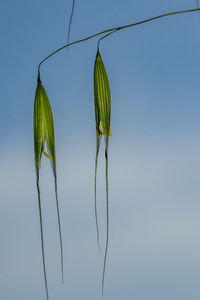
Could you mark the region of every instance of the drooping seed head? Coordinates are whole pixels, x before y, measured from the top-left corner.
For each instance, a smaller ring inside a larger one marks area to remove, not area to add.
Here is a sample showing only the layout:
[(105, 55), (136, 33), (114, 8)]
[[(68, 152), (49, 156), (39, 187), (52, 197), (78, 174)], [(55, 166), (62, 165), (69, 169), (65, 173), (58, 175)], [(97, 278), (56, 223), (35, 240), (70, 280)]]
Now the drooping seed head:
[[(34, 139), (35, 161), (35, 165), (36, 169), (37, 177), (39, 176), (39, 169), (41, 162), (42, 154), (44, 154), (50, 158), (54, 174), (55, 176), (56, 170), (55, 145), (54, 130), (54, 126), (52, 112), (49, 100), (45, 90), (43, 86), (39, 76), (38, 75), (38, 80), (36, 92), (35, 96), (34, 109)], [(45, 146), (48, 153), (44, 152), (45, 150)]]
[(94, 99), (95, 109), (96, 131), (96, 136), (97, 144), (95, 166), (95, 212), (97, 232), (97, 240), (99, 245), (99, 235), (98, 224), (97, 211), (96, 192), (96, 188), (97, 168), (99, 148), (102, 135), (106, 136), (105, 137), (105, 148), (106, 170), (106, 192), (107, 214), (107, 229), (106, 246), (104, 258), (104, 262), (102, 280), (102, 294), (103, 296), (104, 282), (105, 272), (108, 247), (109, 227), (109, 216), (108, 193), (108, 152), (109, 136), (113, 134), (110, 129), (111, 103), (111, 99), (109, 82), (108, 78), (103, 61), (100, 54), (99, 50), (98, 48), (95, 61), (94, 68)]
[(42, 245), (42, 251), (43, 267), (47, 300), (49, 299), (48, 294), (47, 279), (46, 274), (45, 257), (44, 252), (43, 229), (42, 221), (41, 202), (40, 198), (39, 177), (39, 169), (41, 164), (42, 154), (43, 154), (50, 160), (54, 176), (55, 191), (57, 211), (60, 241), (61, 261), (61, 265), (62, 283), (63, 281), (63, 255), (62, 238), (61, 229), (59, 208), (57, 190), (56, 160), (55, 153), (55, 148), (54, 127), (52, 111), (48, 97), (40, 79), (40, 75), (38, 74), (37, 86), (35, 95), (34, 110), (34, 141), (35, 159), (35, 163), (37, 184), (38, 198), (40, 218), (41, 241)]
[(110, 136), (111, 134), (110, 126), (111, 106), (111, 99), (109, 82), (108, 78), (103, 61), (100, 54), (99, 50), (98, 48), (95, 61), (94, 70), (94, 99), (95, 109), (96, 129), (97, 141), (102, 138), (101, 137), (103, 133), (105, 135), (106, 147), (108, 147), (109, 134)]

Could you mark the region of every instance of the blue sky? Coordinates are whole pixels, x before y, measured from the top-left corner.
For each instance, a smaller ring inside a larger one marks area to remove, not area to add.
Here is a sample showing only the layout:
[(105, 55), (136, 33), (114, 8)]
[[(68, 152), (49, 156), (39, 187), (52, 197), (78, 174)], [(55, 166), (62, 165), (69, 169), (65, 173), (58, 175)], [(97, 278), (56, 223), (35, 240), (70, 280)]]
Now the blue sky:
[[(129, 299), (144, 300), (197, 300), (200, 296), (199, 282), (200, 274), (200, 241), (199, 236), (200, 220), (199, 216), (200, 206), (199, 195), (200, 143), (199, 139), (200, 125), (199, 79), (200, 15), (196, 13), (167, 18), (119, 32), (101, 43), (101, 52), (110, 82), (112, 105), (111, 127), (113, 135), (110, 141), (109, 171), (110, 227), (110, 242), (106, 274), (104, 299), (115, 300)], [(35, 178), (33, 143), (33, 106), (37, 75), (37, 65), (46, 55), (65, 44), (67, 37), (67, 26), (72, 3), (68, 1), (39, 0), (31, 1), (1, 1), (0, 20), (1, 48), (0, 65), (1, 98), (0, 127), (1, 140), (0, 173), (1, 190), (0, 217), (0, 299), (5, 300), (45, 299), (45, 295), (41, 256), (39, 224)], [(41, 184), (45, 234), (45, 248), (50, 299), (92, 300), (101, 299), (101, 278), (103, 259), (99, 254), (96, 241), (93, 188), (94, 178), (95, 128), (93, 98), (93, 70), (97, 38), (60, 52), (42, 66), (41, 77), (53, 109), (56, 140), (58, 187), (64, 243), (65, 283), (61, 285), (59, 257), (59, 243), (52, 173), (48, 160), (44, 156), (41, 172)], [(195, 8), (196, 0), (180, 0), (160, 1), (156, 0), (98, 1), (84, 0), (76, 3), (70, 40), (76, 40), (107, 28), (130, 23), (171, 11)], [(101, 246), (105, 246), (105, 168), (102, 142), (99, 164), (98, 183), (98, 200)]]

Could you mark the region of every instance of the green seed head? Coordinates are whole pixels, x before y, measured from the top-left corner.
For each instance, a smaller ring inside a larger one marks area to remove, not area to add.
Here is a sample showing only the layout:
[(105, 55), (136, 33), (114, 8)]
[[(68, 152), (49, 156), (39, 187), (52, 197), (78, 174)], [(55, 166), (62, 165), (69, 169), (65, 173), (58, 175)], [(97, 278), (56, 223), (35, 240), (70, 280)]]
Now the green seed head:
[[(35, 96), (34, 111), (34, 138), (35, 160), (35, 164), (37, 176), (39, 176), (39, 169), (41, 162), (42, 154), (45, 154), (51, 161), (52, 166), (55, 176), (56, 168), (55, 147), (54, 130), (54, 126), (52, 112), (49, 100), (45, 90), (42, 84), (39, 75), (38, 80), (36, 92)], [(45, 152), (45, 146), (47, 152)]]
[(111, 102), (110, 89), (109, 82), (103, 61), (100, 54), (99, 50), (98, 48), (95, 61), (94, 70), (94, 98), (95, 110), (96, 128), (97, 144), (101, 137), (104, 133), (106, 142), (106, 146), (108, 146), (109, 135), (111, 135), (110, 125), (111, 107)]

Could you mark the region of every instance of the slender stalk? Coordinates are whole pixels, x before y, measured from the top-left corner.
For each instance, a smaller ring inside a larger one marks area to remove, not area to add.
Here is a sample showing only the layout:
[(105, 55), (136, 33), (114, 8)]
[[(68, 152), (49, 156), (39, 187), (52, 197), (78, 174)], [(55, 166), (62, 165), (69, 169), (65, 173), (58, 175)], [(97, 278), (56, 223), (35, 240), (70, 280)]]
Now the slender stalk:
[(95, 199), (95, 215), (96, 225), (97, 237), (97, 241), (100, 253), (101, 253), (101, 251), (99, 239), (99, 229), (98, 222), (97, 207), (96, 193), (96, 189), (97, 173), (98, 160), (99, 148), (100, 144), (98, 144), (97, 147), (96, 151), (95, 166), (95, 181), (94, 185)]
[(57, 186), (57, 178), (55, 173), (54, 172), (55, 186), (55, 193), (56, 199), (57, 215), (58, 221), (59, 233), (60, 243), (61, 259), (61, 269), (62, 279), (62, 283), (64, 283), (64, 279), (63, 262), (63, 251), (62, 234), (61, 227), (60, 216), (59, 205), (58, 201)]
[(73, 17), (75, 5), (75, 0), (73, 0), (72, 8), (70, 17), (68, 29), (67, 44), (69, 44), (70, 37), (71, 27)]
[(109, 234), (109, 210), (108, 193), (108, 155), (107, 148), (105, 152), (106, 166), (106, 200), (107, 212), (106, 217), (107, 215), (107, 229), (106, 242), (106, 246), (104, 260), (103, 272), (102, 279), (102, 295), (103, 297), (104, 289), (105, 272), (106, 266), (107, 254), (108, 250)]
[(41, 208), (40, 193), (39, 182), (39, 178), (37, 178), (37, 184), (38, 200), (39, 208), (40, 224), (41, 239), (42, 253), (43, 268), (45, 284), (46, 296), (47, 300), (49, 300), (48, 291), (47, 279), (46, 272), (46, 266), (45, 262), (44, 247), (43, 232), (43, 228), (42, 215)]
[(41, 61), (38, 66), (38, 71), (39, 71), (42, 64), (48, 59), (57, 53), (66, 48), (79, 43), (84, 42), (88, 40), (103, 34), (114, 31), (112, 32), (120, 31), (120, 30), (139, 25), (153, 21), (161, 18), (179, 14), (190, 13), (200, 11), (200, 8), (196, 8), (196, 9), (185, 10), (172, 12), (163, 14), (158, 16), (147, 19), (134, 23), (122, 26), (111, 28), (97, 33), (84, 38), (67, 44), (56, 50), (50, 54)]
[(99, 50), (99, 46), (101, 41), (104, 39), (117, 31), (119, 30), (117, 29), (116, 29), (112, 31), (102, 37), (98, 40), (97, 46), (97, 50)]

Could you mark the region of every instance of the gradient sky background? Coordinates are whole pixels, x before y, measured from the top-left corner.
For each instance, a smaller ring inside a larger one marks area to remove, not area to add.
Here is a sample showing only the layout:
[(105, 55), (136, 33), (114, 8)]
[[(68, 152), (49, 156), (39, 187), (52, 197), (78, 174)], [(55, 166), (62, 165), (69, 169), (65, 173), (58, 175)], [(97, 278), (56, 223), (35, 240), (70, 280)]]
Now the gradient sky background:
[[(112, 100), (111, 128), (113, 133), (110, 143), (109, 171), (110, 201), (110, 241), (105, 282), (105, 300), (197, 300), (200, 296), (200, 140), (200, 95), (199, 91), (200, 73), (200, 14), (174, 16), (119, 32), (101, 43), (101, 53), (109, 76)], [(35, 179), (33, 142), (33, 107), (36, 84), (38, 63), (51, 52), (66, 43), (68, 22), (72, 3), (68, 0), (0, 1), (0, 34), (1, 38), (0, 59), (1, 104), (0, 117), (1, 150), (0, 163), (0, 300), (46, 300), (42, 267), (38, 209)], [(41, 172), (41, 184), (47, 271), (50, 299), (92, 300), (101, 299), (101, 281), (103, 257), (99, 255), (96, 239), (93, 186), (94, 180), (95, 128), (93, 98), (93, 71), (97, 38), (58, 53), (41, 67), (41, 78), (48, 94), (53, 110), (56, 140), (58, 187), (64, 245), (65, 283), (61, 285), (58, 229), (52, 172), (48, 161), (44, 156)], [(82, 1), (77, 0), (70, 39), (76, 40), (104, 29), (130, 23), (171, 11), (195, 8), (196, 0), (134, 0), (120, 1), (116, 0)], [(105, 166), (102, 142), (99, 165), (98, 182), (98, 202), (101, 244), (103, 249), (105, 245)]]

